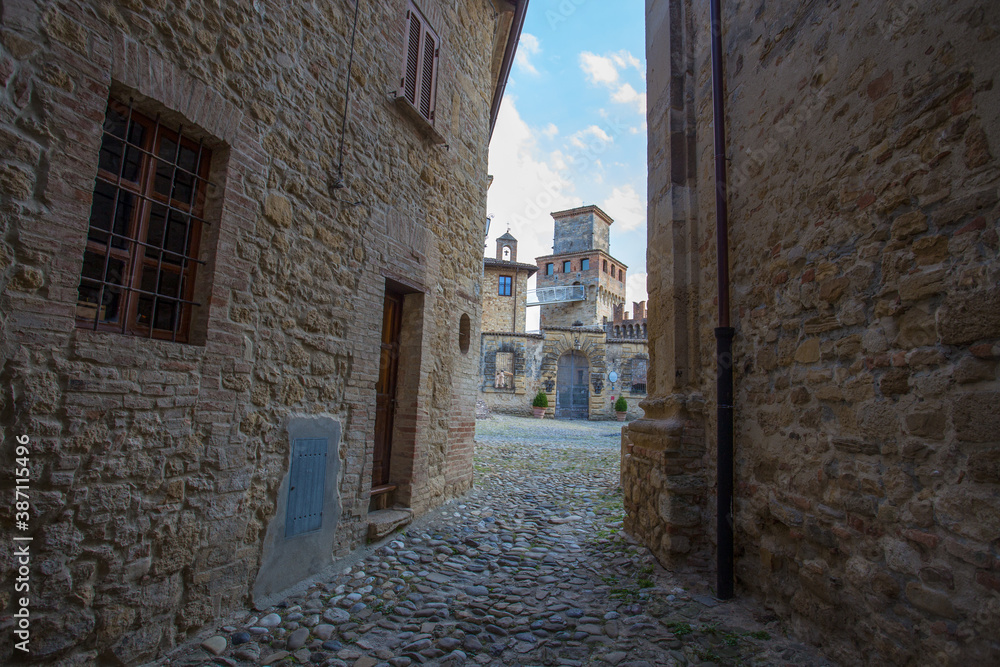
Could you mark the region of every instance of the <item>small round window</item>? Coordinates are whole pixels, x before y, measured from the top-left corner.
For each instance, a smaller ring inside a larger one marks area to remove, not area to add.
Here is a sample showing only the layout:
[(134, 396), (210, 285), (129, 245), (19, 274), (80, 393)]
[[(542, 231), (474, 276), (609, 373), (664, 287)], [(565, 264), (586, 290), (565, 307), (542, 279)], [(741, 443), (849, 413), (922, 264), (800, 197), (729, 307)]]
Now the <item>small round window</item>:
[(459, 332), (459, 343), (460, 349), (463, 354), (468, 353), (470, 345), (471, 329), (471, 324), (469, 316), (467, 314), (463, 314), (460, 319)]

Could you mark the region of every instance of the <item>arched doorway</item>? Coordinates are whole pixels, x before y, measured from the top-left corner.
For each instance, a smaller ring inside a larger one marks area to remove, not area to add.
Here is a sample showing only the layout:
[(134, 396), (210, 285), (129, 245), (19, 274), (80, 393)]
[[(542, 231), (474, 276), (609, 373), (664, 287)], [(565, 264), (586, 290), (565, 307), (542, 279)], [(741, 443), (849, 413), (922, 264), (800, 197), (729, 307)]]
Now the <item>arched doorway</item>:
[(558, 360), (557, 383), (557, 397), (555, 411), (555, 418), (576, 419), (589, 419), (589, 363), (586, 356), (579, 351), (571, 350), (562, 355)]

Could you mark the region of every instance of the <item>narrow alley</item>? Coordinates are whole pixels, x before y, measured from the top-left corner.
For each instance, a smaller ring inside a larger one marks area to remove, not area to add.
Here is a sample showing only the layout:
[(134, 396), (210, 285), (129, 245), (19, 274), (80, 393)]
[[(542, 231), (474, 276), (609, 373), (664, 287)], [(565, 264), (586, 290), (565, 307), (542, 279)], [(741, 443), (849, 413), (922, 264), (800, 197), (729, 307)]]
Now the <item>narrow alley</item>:
[(473, 491), (383, 541), (355, 563), (330, 576), (320, 577), (269, 608), (241, 613), (160, 661), (157, 665), (315, 665), (363, 667), (420, 665), (614, 665), (625, 667), (676, 665), (830, 665), (810, 648), (786, 639), (776, 616), (748, 602), (715, 603), (704, 583), (683, 580), (661, 569), (646, 549), (629, 541), (622, 532), (622, 499), (619, 480), (620, 423), (612, 422), (560, 421), (497, 416), (477, 421), (476, 482)]

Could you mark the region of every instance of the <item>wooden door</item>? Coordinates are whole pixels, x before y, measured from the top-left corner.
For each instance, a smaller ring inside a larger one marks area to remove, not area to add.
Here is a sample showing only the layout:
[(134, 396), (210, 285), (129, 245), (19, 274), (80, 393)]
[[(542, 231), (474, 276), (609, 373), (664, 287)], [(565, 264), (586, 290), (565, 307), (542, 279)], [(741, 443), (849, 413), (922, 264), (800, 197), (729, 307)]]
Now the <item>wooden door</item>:
[(578, 419), (589, 419), (589, 362), (583, 353), (576, 351), (570, 351), (561, 356), (558, 363), (557, 378), (557, 398), (555, 414), (556, 418)]
[(387, 290), (385, 295), (381, 341), (379, 377), (376, 388), (375, 442), (372, 475), (372, 489), (387, 485), (389, 481), (393, 425), (396, 402), (396, 390), (398, 375), (399, 347), (403, 298), (401, 294)]

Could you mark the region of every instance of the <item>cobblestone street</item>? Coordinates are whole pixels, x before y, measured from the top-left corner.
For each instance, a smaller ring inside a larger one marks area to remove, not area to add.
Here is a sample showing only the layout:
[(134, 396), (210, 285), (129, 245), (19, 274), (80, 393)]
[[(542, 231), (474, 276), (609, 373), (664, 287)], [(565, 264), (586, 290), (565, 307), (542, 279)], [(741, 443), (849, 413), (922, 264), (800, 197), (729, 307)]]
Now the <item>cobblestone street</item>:
[(778, 618), (746, 600), (717, 604), (704, 583), (682, 579), (664, 571), (646, 551), (623, 536), (619, 464), (620, 423), (614, 422), (571, 422), (495, 416), (478, 422), (475, 490), (387, 539), (363, 558), (269, 608), (224, 620), (214, 634), (204, 635), (156, 664), (288, 665), (305, 664), (360, 667), (426, 665), (614, 665), (625, 667), (673, 665), (829, 665), (816, 651), (786, 638)]

